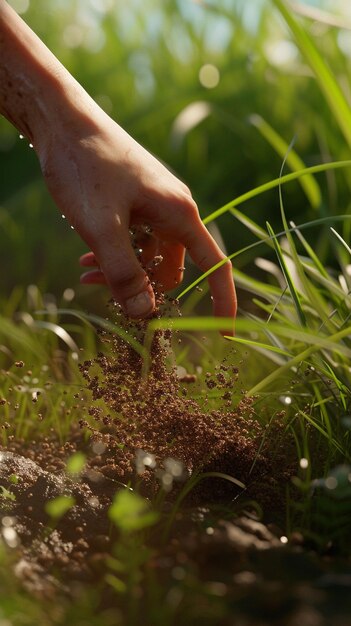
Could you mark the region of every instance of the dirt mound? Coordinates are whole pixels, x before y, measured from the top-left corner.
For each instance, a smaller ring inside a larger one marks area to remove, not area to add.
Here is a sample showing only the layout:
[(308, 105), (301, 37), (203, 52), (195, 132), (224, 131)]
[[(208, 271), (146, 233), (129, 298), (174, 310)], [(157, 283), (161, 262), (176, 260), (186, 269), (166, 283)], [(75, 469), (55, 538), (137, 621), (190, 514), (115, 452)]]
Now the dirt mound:
[[(137, 472), (145, 484), (150, 484), (165, 471), (165, 462), (171, 458), (181, 462), (187, 475), (200, 471), (215, 471), (229, 474), (244, 482), (249, 476), (262, 475), (263, 468), (267, 468), (265, 452), (262, 442), (265, 437), (265, 430), (254, 417), (253, 399), (237, 393), (238, 367), (224, 363), (198, 381), (194, 375), (180, 376), (173, 362), (172, 332), (156, 330), (150, 343), (150, 361), (146, 372), (144, 358), (116, 333), (101, 331), (100, 336), (107, 349), (104, 353), (100, 352), (95, 359), (81, 363), (81, 371), (91, 394), (91, 404), (88, 408), (88, 417), (80, 422), (81, 427), (89, 429), (95, 439), (103, 441), (109, 452), (103, 456), (101, 471), (118, 480), (126, 480), (136, 476), (136, 459), (140, 451), (144, 452), (148, 461), (152, 457), (153, 462), (137, 468)], [(143, 345), (147, 334), (148, 322), (142, 321), (133, 325), (117, 310), (117, 325)], [(196, 385), (196, 399), (188, 397), (189, 385)], [(216, 396), (215, 407), (212, 399)], [(159, 472), (153, 471), (157, 465)]]

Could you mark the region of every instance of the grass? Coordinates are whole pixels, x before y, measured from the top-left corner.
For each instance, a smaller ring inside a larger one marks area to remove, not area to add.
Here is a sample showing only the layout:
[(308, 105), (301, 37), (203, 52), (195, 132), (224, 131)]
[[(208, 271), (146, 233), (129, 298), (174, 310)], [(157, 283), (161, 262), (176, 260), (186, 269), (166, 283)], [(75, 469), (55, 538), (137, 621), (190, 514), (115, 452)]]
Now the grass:
[[(235, 156), (235, 168), (257, 174), (255, 185), (218, 209), (210, 211), (211, 194), (203, 195), (207, 224), (224, 216), (232, 234), (240, 227), (246, 244), (228, 255), (235, 263), (235, 278), (245, 303), (236, 322), (236, 336), (220, 342), (216, 331), (228, 325), (209, 316), (194, 314), (208, 292), (205, 273), (185, 287), (180, 295), (184, 317), (152, 321), (145, 344), (133, 344), (146, 361), (153, 332), (170, 326), (182, 334), (185, 342), (176, 348), (177, 363), (190, 372), (211, 370), (224, 359), (233, 364), (241, 360), (241, 377), (247, 394), (252, 396), (254, 416), (267, 426), (267, 439), (277, 415), (284, 411), (284, 427), (296, 450), (296, 474), (285, 487), (285, 533), (289, 539), (298, 530), (323, 552), (329, 541), (344, 556), (349, 556), (351, 397), (351, 283), (349, 199), (338, 201), (327, 216), (330, 198), (335, 198), (334, 178), (339, 170), (340, 198), (348, 198), (351, 161), (344, 159), (350, 145), (351, 112), (346, 97), (315, 42), (285, 2), (273, 0), (266, 15), (264, 10), (254, 49), (262, 54), (273, 4), (284, 19), (316, 84), (306, 86), (306, 79), (296, 78), (295, 86), (306, 88), (306, 108), (317, 117), (317, 136), (323, 157), (332, 152), (341, 159), (322, 158), (325, 162), (311, 165), (312, 140), (303, 159), (284, 137), (294, 134), (282, 119), (270, 121), (271, 100), (252, 114), (247, 125), (235, 126), (226, 100), (233, 89), (216, 92), (211, 103), (226, 131), (234, 124), (236, 136), (255, 137), (248, 146), (261, 146), (265, 158), (253, 165), (251, 156), (244, 167)], [(214, 589), (202, 583), (197, 567), (169, 584), (160, 585), (152, 565), (155, 554), (154, 534), (161, 535), (166, 546), (175, 519), (195, 514), (187, 508), (186, 497), (198, 481), (214, 479), (216, 472), (194, 476), (185, 484), (173, 506), (169, 506), (162, 489), (151, 502), (126, 488), (116, 494), (109, 518), (120, 534), (114, 554), (106, 564), (106, 581), (120, 600), (121, 612), (99, 608), (99, 591), (84, 586), (77, 591), (78, 602), (38, 602), (22, 591), (16, 579), (7, 573), (17, 555), (1, 546), (1, 619), (17, 626), (36, 623), (49, 626), (68, 624), (106, 626), (132, 626), (137, 623), (141, 584), (146, 589), (144, 613), (153, 625), (171, 626), (179, 619), (185, 623), (215, 624), (231, 615), (232, 608)], [(32, 287), (26, 292), (20, 288), (4, 299), (0, 324), (0, 354), (1, 444), (6, 447), (10, 435), (27, 440), (53, 429), (64, 442), (72, 425), (81, 417), (74, 395), (83, 383), (76, 361), (95, 355), (99, 345), (95, 325), (123, 334), (123, 330), (100, 317), (71, 308), (61, 295), (46, 302), (39, 289)], [(192, 178), (199, 180), (210, 167), (203, 154), (200, 136), (194, 127), (184, 141), (174, 162), (177, 167), (183, 158)], [(150, 140), (150, 146), (162, 144), (164, 129), (155, 133), (155, 113), (145, 98), (134, 122), (142, 137)], [(173, 96), (169, 91), (161, 107), (167, 125), (191, 101), (203, 98), (201, 89), (190, 95), (185, 85), (176, 107), (165, 105)], [(267, 146), (293, 171), (279, 176), (266, 175)], [(16, 250), (21, 246), (21, 235), (5, 210), (0, 219)], [(208, 137), (218, 163), (226, 145), (217, 124)], [(237, 209), (242, 203), (259, 203), (266, 197), (263, 221)], [(289, 193), (293, 180), (301, 185), (303, 201), (310, 203), (300, 220), (296, 216), (295, 204), (298, 192)], [(243, 112), (252, 93), (260, 94), (262, 76), (267, 67), (256, 68), (257, 92), (250, 83), (240, 106)], [(343, 68), (333, 32), (327, 34), (328, 59)], [(199, 529), (204, 534), (224, 513), (207, 509)], [(71, 502), (55, 502), (47, 509), (53, 518), (60, 517)], [(192, 23), (184, 22), (199, 57), (204, 54)], [(247, 50), (251, 35), (240, 30), (238, 45)], [(290, 94), (290, 76), (280, 76), (279, 89)], [(219, 61), (224, 78), (233, 70), (233, 59), (226, 65), (222, 57)], [(215, 176), (211, 174), (209, 183), (215, 190), (223, 174), (221, 166)], [(234, 516), (246, 503), (234, 502), (226, 514)], [(112, 46), (111, 22), (107, 16), (103, 26)], [(123, 101), (131, 87), (127, 80), (117, 97)], [(29, 185), (24, 197), (38, 199), (34, 188)], [(68, 473), (81, 466), (79, 457), (68, 466)], [(275, 215), (267, 209), (272, 205), (272, 190), (276, 190)], [(178, 79), (167, 82), (180, 86), (176, 63), (171, 70)], [(241, 16), (234, 11), (229, 14), (238, 25)], [(214, 407), (219, 399), (212, 393), (210, 401)], [(153, 57), (160, 70), (164, 59)], [(222, 476), (222, 480), (236, 481), (235, 476)], [(227, 187), (222, 191), (226, 198), (232, 196)], [(238, 92), (243, 88), (240, 68)], [(317, 176), (323, 172), (328, 185)], [(99, 84), (102, 93), (109, 82)], [(54, 38), (58, 28), (52, 29), (50, 37)], [(249, 503), (259, 511), (260, 503)], [(174, 10), (167, 8), (169, 20)], [(87, 52), (78, 51), (84, 60)], [(195, 289), (201, 283), (202, 293)]]

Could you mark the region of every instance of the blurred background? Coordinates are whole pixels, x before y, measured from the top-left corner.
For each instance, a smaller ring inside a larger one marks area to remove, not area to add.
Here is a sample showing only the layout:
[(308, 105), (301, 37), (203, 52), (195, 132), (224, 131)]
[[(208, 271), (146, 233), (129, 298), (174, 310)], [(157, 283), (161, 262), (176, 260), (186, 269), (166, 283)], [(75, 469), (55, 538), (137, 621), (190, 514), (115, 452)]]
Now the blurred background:
[[(219, 0), (212, 3), (190, 0), (10, 0), (11, 4), (100, 105), (137, 140), (163, 161), (190, 186), (203, 217), (239, 195), (278, 176), (287, 147), (294, 138), (294, 148), (305, 165), (349, 158), (350, 150), (321, 93), (310, 68), (301, 56), (288, 28), (270, 0)], [(61, 217), (45, 188), (35, 154), (9, 123), (0, 118), (0, 303), (17, 300), (19, 305), (33, 283), (60, 302), (73, 300), (83, 307), (94, 308), (102, 287), (79, 287), (80, 272), (77, 259), (87, 248)], [(293, 11), (301, 20), (336, 77), (347, 99), (351, 102), (351, 4), (349, 0), (300, 1), (292, 3)], [(351, 177), (347, 170), (318, 175), (322, 199), (312, 207), (298, 181), (284, 186), (284, 203), (288, 218), (300, 223), (330, 214), (349, 213)], [(278, 192), (274, 189), (243, 205), (241, 209), (263, 227), (268, 219), (277, 230), (281, 229)], [(213, 231), (229, 254), (252, 242), (252, 236), (229, 214), (217, 220)], [(328, 254), (323, 227), (313, 234), (313, 244), (321, 258)], [(236, 258), (238, 268), (250, 268), (253, 253), (246, 252)], [(189, 280), (195, 276), (191, 268), (187, 274)]]

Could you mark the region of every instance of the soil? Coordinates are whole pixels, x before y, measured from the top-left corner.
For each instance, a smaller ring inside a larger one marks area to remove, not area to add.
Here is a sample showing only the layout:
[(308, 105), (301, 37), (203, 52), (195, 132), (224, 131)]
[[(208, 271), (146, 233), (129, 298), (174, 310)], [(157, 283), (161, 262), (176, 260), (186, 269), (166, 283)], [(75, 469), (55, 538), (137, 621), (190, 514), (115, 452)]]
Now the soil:
[[(144, 375), (142, 357), (116, 334), (102, 330), (100, 339), (106, 348), (95, 359), (83, 362), (80, 367), (87, 386), (75, 395), (83, 416), (63, 445), (54, 434), (29, 442), (14, 439), (0, 452), (1, 530), (4, 541), (14, 556), (14, 572), (27, 592), (43, 601), (70, 595), (76, 583), (100, 587), (102, 606), (123, 606), (123, 599), (105, 582), (108, 557), (115, 554), (121, 538), (107, 516), (114, 494), (128, 484), (151, 500), (162, 492), (164, 513), (171, 510), (187, 479), (199, 472), (218, 473), (195, 484), (176, 517), (167, 542), (160, 542), (161, 522), (149, 535), (150, 556), (141, 567), (147, 580), (151, 570), (159, 583), (163, 600), (180, 620), (186, 610), (187, 625), (292, 626), (348, 626), (351, 606), (351, 565), (331, 554), (318, 555), (297, 532), (287, 541), (278, 525), (281, 521), (284, 488), (293, 473), (294, 446), (286, 437), (282, 415), (276, 419), (269, 440), (265, 437), (265, 428), (254, 418), (251, 399), (244, 395), (234, 404), (238, 375), (237, 367), (225, 363), (203, 377), (206, 393), (194, 399), (188, 388), (197, 384), (196, 375), (180, 373), (171, 363), (172, 339), (170, 331), (156, 331), (151, 347), (151, 360), (148, 372)], [(74, 498), (74, 505), (54, 522), (47, 512), (47, 503), (62, 495)], [(66, 474), (66, 461), (77, 450), (85, 452), (85, 467), (77, 476)], [(138, 339), (143, 339), (147, 328), (146, 321), (132, 327), (116, 310), (118, 324)], [(257, 517), (251, 500), (258, 501), (265, 511), (264, 524)], [(230, 475), (245, 484), (244, 488), (217, 475)], [(149, 626), (141, 601), (140, 623)], [(187, 606), (186, 590), (192, 589), (193, 606)], [(140, 601), (146, 592), (139, 580), (137, 586)], [(216, 391), (216, 408), (211, 408), (211, 394)]]

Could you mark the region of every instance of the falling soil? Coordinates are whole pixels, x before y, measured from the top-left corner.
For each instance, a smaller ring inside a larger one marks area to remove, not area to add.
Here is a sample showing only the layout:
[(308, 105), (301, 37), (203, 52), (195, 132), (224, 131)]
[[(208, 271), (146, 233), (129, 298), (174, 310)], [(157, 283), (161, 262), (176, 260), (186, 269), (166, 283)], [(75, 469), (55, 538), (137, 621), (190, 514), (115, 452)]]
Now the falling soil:
[[(302, 549), (303, 538), (297, 535), (286, 546), (281, 539), (283, 533), (276, 524), (282, 511), (282, 489), (292, 475), (295, 451), (285, 434), (282, 415), (278, 416), (268, 438), (265, 427), (254, 418), (253, 399), (244, 395), (237, 401), (238, 368), (226, 362), (204, 375), (199, 387), (196, 375), (179, 372), (173, 362), (172, 332), (158, 329), (151, 337), (148, 363), (124, 338), (128, 336), (142, 345), (148, 340), (148, 320), (131, 324), (114, 304), (115, 331), (99, 331), (104, 350), (93, 359), (82, 362), (80, 368), (86, 384), (74, 397), (81, 406), (82, 416), (63, 445), (54, 432), (29, 443), (13, 438), (0, 454), (0, 486), (2, 490), (2, 533), (5, 543), (15, 552), (14, 571), (26, 590), (43, 601), (62, 595), (69, 597), (74, 584), (101, 585), (98, 611), (103, 607), (123, 606), (124, 599), (105, 583), (108, 558), (115, 553), (121, 537), (111, 525), (108, 512), (116, 492), (128, 485), (150, 499), (162, 497), (164, 511), (170, 510), (190, 479), (193, 485), (164, 542), (159, 541), (162, 525), (149, 533), (151, 556), (143, 565), (144, 573), (151, 570), (164, 590), (163, 599), (182, 620), (183, 585), (192, 580), (194, 598), (199, 602), (187, 614), (187, 624), (260, 625), (273, 624), (324, 626), (335, 598), (350, 581), (351, 573), (344, 568), (341, 573), (329, 574), (324, 561)], [(73, 502), (64, 514), (53, 521), (46, 504), (64, 496)], [(85, 467), (76, 476), (65, 471), (67, 461), (77, 450), (85, 453)], [(267, 510), (265, 526), (256, 519), (252, 499)], [(339, 603), (340, 614), (338, 624), (342, 625), (346, 605)], [(137, 586), (141, 606), (144, 591), (140, 581)], [(216, 408), (212, 408), (212, 396), (216, 394)], [(161, 316), (163, 301), (154, 317)], [(197, 388), (198, 394), (191, 393), (191, 386)]]

